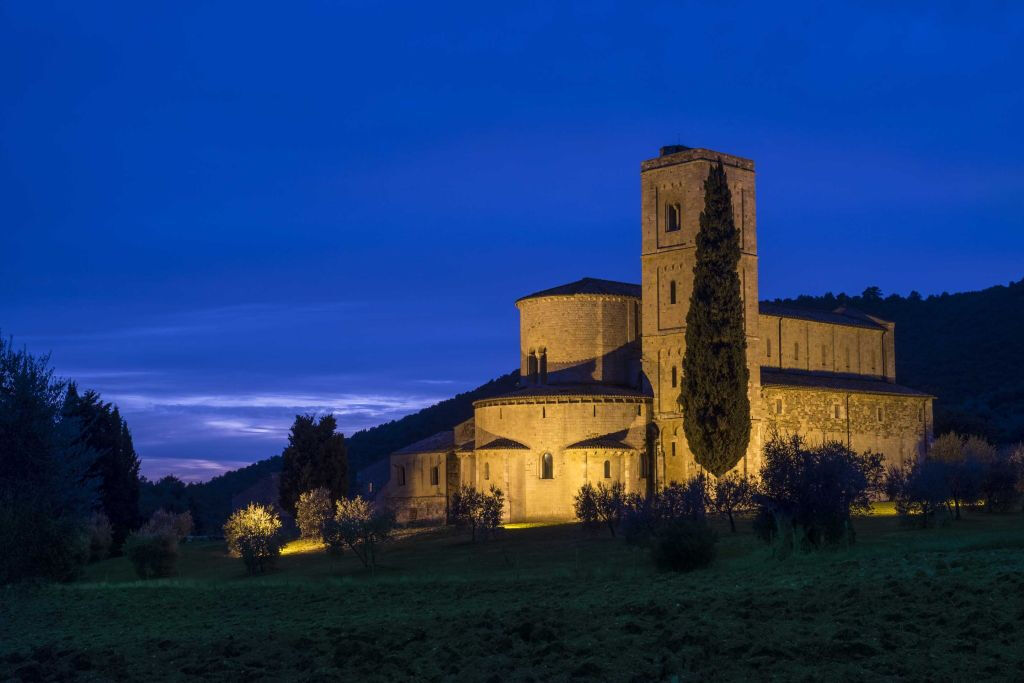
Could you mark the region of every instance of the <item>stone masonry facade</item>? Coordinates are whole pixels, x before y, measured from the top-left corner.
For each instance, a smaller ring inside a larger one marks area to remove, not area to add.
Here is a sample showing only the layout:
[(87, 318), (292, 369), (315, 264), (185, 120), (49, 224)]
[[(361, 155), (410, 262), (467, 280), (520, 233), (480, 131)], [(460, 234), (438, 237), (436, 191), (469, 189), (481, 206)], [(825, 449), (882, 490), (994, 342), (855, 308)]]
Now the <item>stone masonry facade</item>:
[(701, 472), (684, 438), (678, 397), (681, 389), (686, 315), (689, 306), (704, 181), (711, 165), (721, 160), (727, 171), (741, 247), (740, 277), (746, 335), (752, 426), (750, 446), (735, 471), (756, 476), (764, 442), (773, 435), (799, 434), (810, 442), (839, 441), (856, 450), (881, 452), (889, 463), (902, 464), (922, 457), (932, 435), (932, 397), (895, 383), (895, 325), (847, 308), (828, 312), (784, 308), (759, 302), (754, 162), (710, 150), (673, 146), (641, 164), (641, 284), (635, 284), (588, 278), (532, 294), (515, 302), (520, 312), (520, 387), (509, 394), (476, 402), (474, 418), (393, 453), (390, 459), (390, 480), (381, 493), (403, 522), (445, 522), (450, 491), (461, 484), (485, 491), (494, 485), (505, 493), (507, 522), (572, 519), (572, 499), (584, 483), (622, 482), (627, 491), (646, 494), (674, 481), (684, 482)]

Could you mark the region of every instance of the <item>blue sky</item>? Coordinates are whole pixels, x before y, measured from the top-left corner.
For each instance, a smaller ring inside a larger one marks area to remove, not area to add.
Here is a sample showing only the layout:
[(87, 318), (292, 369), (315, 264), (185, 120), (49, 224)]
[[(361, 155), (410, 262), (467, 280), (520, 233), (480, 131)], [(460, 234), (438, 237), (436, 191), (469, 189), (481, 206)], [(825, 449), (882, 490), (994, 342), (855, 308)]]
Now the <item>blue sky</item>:
[(0, 332), (38, 353), (51, 352), (56, 369), (122, 405), (148, 473), (200, 478), (280, 452), (295, 412), (335, 411), (345, 432), (389, 420), (507, 371), (517, 363), (517, 296), (584, 276), (639, 281), (639, 162), (665, 143), (704, 146), (756, 159), (762, 297), (881, 288), (887, 293), (962, 291), (1014, 280), (1024, 276), (1024, 77), (1024, 6), (1019, 3), (878, 3), (797, 5), (717, 3), (56, 3), (33, 1), (0, 3)]

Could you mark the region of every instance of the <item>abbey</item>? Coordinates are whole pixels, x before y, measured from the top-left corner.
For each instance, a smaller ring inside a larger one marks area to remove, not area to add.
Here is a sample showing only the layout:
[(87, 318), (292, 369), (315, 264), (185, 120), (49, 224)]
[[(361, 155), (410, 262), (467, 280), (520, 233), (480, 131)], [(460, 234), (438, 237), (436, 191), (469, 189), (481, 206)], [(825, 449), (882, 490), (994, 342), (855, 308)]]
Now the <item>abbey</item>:
[(671, 146), (641, 164), (641, 284), (588, 278), (531, 294), (516, 301), (520, 314), (520, 388), (510, 393), (474, 403), (474, 418), (391, 454), (388, 485), (380, 492), (402, 520), (445, 520), (449, 492), (461, 483), (486, 491), (492, 484), (506, 492), (505, 519), (512, 522), (571, 518), (573, 497), (585, 482), (622, 482), (628, 492), (649, 492), (674, 481), (683, 482), (700, 473), (683, 433), (679, 401), (686, 315), (689, 306), (704, 181), (711, 165), (721, 160), (727, 172), (742, 252), (739, 270), (743, 298), (752, 425), (749, 449), (735, 470), (756, 476), (763, 442), (773, 433), (798, 433), (812, 442), (839, 440), (858, 451), (882, 452), (890, 463), (900, 464), (921, 457), (932, 434), (932, 397), (896, 383), (894, 324), (853, 310), (822, 312), (788, 309), (759, 302), (754, 162), (706, 149)]

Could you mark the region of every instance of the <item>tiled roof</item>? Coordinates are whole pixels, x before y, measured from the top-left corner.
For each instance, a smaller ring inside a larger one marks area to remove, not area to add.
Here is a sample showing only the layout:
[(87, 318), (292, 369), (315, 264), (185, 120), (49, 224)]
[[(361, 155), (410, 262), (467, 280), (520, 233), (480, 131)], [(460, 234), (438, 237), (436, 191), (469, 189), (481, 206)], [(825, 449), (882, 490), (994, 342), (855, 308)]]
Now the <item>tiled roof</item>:
[(809, 309), (794, 308), (762, 301), (759, 305), (759, 312), (763, 315), (769, 315), (828, 323), (884, 330), (884, 326), (862, 312), (847, 308), (840, 308), (833, 311), (825, 311)]
[(454, 436), (452, 430), (447, 430), (423, 439), (394, 452), (395, 455), (400, 455), (451, 450), (454, 445)]
[(866, 393), (924, 396), (929, 394), (914, 389), (875, 378), (854, 375), (788, 370), (761, 366), (761, 382), (763, 386), (778, 386), (813, 389), (820, 389)]
[(519, 450), (528, 449), (528, 446), (509, 438), (499, 437), (480, 447), (480, 450)]
[(637, 450), (636, 448), (626, 443), (622, 440), (626, 434), (625, 430), (620, 432), (612, 433), (590, 438), (577, 442), (566, 447), (568, 449), (578, 450), (591, 449)]
[(594, 278), (584, 278), (577, 281), (541, 291), (522, 297), (518, 301), (534, 298), (553, 296), (567, 296), (583, 294), (606, 295), (623, 296), (637, 298), (641, 298), (641, 285)]

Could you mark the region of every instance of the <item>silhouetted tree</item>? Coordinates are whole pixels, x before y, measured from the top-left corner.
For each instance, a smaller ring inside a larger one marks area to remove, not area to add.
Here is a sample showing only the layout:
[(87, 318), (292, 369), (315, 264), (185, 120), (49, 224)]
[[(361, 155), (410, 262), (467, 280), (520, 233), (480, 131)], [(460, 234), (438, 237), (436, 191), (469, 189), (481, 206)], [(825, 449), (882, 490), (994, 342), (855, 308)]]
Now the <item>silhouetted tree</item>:
[(301, 493), (318, 488), (327, 488), (333, 501), (346, 497), (348, 487), (348, 465), (344, 435), (335, 432), (337, 425), (334, 415), (324, 415), (318, 421), (314, 415), (297, 415), (289, 436), (289, 444), (282, 453), (282, 469), (280, 483), (280, 504), (294, 516), (296, 512), (296, 504)]
[(720, 161), (711, 167), (705, 183), (705, 207), (700, 216), (700, 229), (697, 235), (693, 287), (686, 323), (682, 389), (679, 399), (683, 409), (685, 435), (697, 462), (714, 475), (720, 476), (734, 467), (746, 451), (750, 436), (750, 406), (747, 392), (749, 375), (746, 360), (746, 350), (740, 282), (737, 270), (740, 259), (740, 236), (734, 224), (731, 196), (724, 167)]
[(4, 546), (0, 556), (0, 584), (32, 577), (67, 579), (73, 577), (89, 557), (90, 541), (86, 528), (97, 500), (90, 469), (97, 455), (82, 441), (79, 420), (62, 413), (67, 384), (55, 378), (47, 356), (37, 358), (24, 351), (16, 351), (0, 337), (0, 537)]
[(709, 485), (709, 501), (717, 512), (727, 517), (732, 532), (736, 533), (735, 513), (750, 509), (753, 502), (752, 498), (753, 486), (748, 478), (733, 472), (720, 477)]
[(88, 474), (97, 480), (100, 499), (100, 507), (109, 520), (113, 531), (112, 548), (117, 551), (130, 531), (136, 527), (139, 521), (139, 507), (140, 491), (139, 468), (140, 462), (134, 448), (131, 435), (126, 422), (121, 417), (117, 407), (108, 402), (104, 402), (96, 391), (89, 390), (80, 395), (75, 384), (71, 382), (66, 393), (63, 410), (65, 415), (78, 420), (81, 432), (80, 440), (97, 454)]

